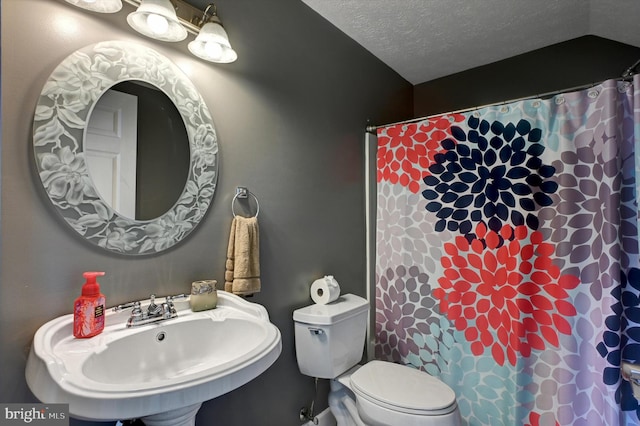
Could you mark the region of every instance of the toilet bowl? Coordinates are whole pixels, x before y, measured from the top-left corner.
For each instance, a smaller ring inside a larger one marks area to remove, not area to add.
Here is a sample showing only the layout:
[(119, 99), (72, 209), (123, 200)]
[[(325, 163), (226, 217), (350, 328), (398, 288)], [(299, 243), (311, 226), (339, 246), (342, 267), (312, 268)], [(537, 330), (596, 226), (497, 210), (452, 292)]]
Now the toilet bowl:
[(402, 365), (381, 361), (371, 361), (363, 366), (358, 365), (331, 381), (331, 391), (329, 395), (329, 406), (339, 426), (388, 426), (392, 425), (411, 426), (460, 426), (461, 420), (454, 392), (444, 383), (426, 373)]
[(453, 390), (440, 380), (426, 373), (410, 367), (384, 361), (375, 360), (362, 365), (358, 365), (363, 353), (368, 307), (368, 302), (364, 299), (348, 293), (331, 304), (307, 306), (294, 311), (296, 354), (300, 371), (307, 376), (331, 379), (331, 391), (329, 395), (329, 406), (339, 426), (460, 426), (461, 419)]

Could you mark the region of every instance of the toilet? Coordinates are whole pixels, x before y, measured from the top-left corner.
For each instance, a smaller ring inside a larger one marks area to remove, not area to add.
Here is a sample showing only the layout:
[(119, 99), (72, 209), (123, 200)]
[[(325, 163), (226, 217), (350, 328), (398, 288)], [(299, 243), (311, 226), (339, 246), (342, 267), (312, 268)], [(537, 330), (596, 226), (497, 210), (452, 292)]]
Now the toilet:
[(331, 379), (331, 390), (329, 396), (329, 406), (339, 426), (461, 426), (461, 419), (454, 392), (450, 387), (435, 377), (413, 368), (389, 362), (376, 360), (360, 365), (364, 347), (369, 304), (367, 300), (352, 294), (346, 294), (339, 297), (335, 302), (324, 305), (316, 304), (297, 309), (293, 314), (297, 363), (302, 374), (313, 377)]

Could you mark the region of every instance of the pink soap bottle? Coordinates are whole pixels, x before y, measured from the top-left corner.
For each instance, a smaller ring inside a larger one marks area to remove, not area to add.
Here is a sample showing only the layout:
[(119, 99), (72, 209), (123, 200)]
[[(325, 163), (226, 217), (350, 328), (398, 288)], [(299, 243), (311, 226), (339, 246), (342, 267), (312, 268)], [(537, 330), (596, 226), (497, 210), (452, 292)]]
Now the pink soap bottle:
[(86, 281), (82, 288), (82, 295), (76, 299), (74, 305), (74, 318), (73, 333), (75, 338), (86, 338), (94, 336), (102, 332), (105, 324), (105, 296), (100, 293), (100, 287), (96, 277), (106, 274), (103, 272), (85, 272), (83, 275)]

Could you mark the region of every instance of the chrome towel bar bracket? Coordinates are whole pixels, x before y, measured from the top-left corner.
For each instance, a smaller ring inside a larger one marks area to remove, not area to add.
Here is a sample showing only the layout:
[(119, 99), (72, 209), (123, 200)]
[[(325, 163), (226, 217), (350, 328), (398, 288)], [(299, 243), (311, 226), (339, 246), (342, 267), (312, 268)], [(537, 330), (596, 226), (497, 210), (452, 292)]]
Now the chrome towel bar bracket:
[(245, 187), (237, 186), (236, 191), (231, 203), (231, 208), (233, 216), (236, 217), (236, 214), (234, 209), (236, 200), (239, 199), (247, 199), (250, 194), (255, 200), (257, 209), (255, 216), (257, 218), (259, 214), (260, 208), (259, 202), (256, 196)]

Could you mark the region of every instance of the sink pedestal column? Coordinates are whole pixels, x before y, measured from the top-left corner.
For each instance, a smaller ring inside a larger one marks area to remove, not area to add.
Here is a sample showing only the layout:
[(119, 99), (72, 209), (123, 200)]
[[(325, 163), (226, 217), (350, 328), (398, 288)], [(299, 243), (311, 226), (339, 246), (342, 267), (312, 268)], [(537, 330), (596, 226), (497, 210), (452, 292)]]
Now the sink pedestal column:
[(148, 416), (141, 419), (146, 426), (195, 426), (195, 417), (202, 404), (201, 403), (189, 406), (168, 412)]

